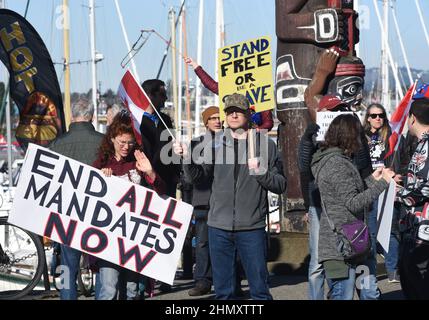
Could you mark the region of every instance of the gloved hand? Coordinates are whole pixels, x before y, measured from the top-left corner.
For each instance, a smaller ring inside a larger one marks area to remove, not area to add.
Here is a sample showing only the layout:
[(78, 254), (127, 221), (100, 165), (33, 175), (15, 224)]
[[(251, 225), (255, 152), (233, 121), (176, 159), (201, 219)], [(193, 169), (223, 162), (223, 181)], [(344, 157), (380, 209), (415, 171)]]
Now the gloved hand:
[(312, 139), (313, 135), (317, 134), (317, 133), (320, 128), (320, 126), (315, 123), (310, 123), (307, 127), (303, 135), (303, 137), (307, 138), (308, 139)]

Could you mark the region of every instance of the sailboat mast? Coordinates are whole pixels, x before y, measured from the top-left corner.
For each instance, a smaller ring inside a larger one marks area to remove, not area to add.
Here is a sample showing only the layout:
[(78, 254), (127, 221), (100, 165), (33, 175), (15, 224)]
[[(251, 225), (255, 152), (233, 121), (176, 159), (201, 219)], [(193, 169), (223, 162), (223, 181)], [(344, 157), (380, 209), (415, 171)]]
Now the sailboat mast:
[[(186, 99), (186, 107), (187, 129), (187, 135), (189, 140), (191, 140), (192, 136), (192, 129), (191, 114), (190, 101), (190, 97), (189, 78), (188, 67), (189, 66), (185, 65), (185, 77)], [(183, 42), (184, 56), (187, 56), (187, 43), (186, 22), (186, 7), (184, 7), (182, 14), (182, 24)], [(182, 58), (181, 61), (183, 61)]]
[[(119, 5), (118, 0), (115, 0), (115, 4), (117, 13), (119, 18), (122, 31), (127, 48), (128, 52), (131, 52), (131, 48), (129, 40), (125, 27), (121, 10)], [(134, 76), (139, 84), (140, 84), (140, 79), (138, 75), (136, 66), (134, 58), (135, 57), (131, 57), (131, 65), (133, 72)]]
[[(215, 77), (216, 81), (219, 81), (218, 76), (218, 49), (222, 48), (225, 44), (224, 15), (224, 11), (223, 0), (216, 0), (216, 42), (215, 63)], [(219, 105), (218, 95), (216, 95), (215, 98), (215, 105)]]
[(64, 25), (63, 26), (63, 39), (64, 61), (64, 111), (66, 127), (66, 130), (68, 130), (71, 120), (71, 109), (70, 86), (70, 52), (69, 33), (70, 29), (69, 12), (68, 0), (63, 0), (63, 21)]
[[(199, 14), (198, 27), (197, 53), (197, 59), (198, 63), (202, 64), (202, 53), (203, 35), (204, 5), (204, 0), (200, 0)], [(200, 117), (201, 101), (202, 87), (201, 80), (196, 76), (196, 81), (195, 116), (195, 121), (196, 125), (195, 130), (195, 135), (198, 136), (200, 135)]]
[(91, 79), (92, 95), (92, 101), (94, 108), (94, 127), (98, 130), (98, 114), (97, 95), (97, 91), (96, 68), (96, 60), (95, 37), (95, 13), (94, 0), (89, 0), (89, 9), (90, 31), (90, 39), (91, 59), (91, 63), (92, 75)]
[(387, 37), (383, 32), (383, 25), (380, 14), (378, 6), (376, 0), (373, 0), (373, 4), (375, 9), (375, 11), (380, 28), (381, 32), (382, 42), (382, 44), (385, 40), (386, 44), (386, 52), (390, 66), (392, 69), (393, 74), (395, 81), (395, 82), (398, 86), (398, 93), (401, 100), (404, 96), (400, 83), (398, 75), (394, 67), (394, 61), (388, 44)]
[(173, 102), (173, 107), (175, 111), (175, 120), (176, 134), (176, 138), (180, 137), (179, 125), (179, 121), (180, 121), (178, 113), (178, 100), (177, 83), (176, 60), (176, 35), (175, 16), (175, 12), (173, 8), (170, 8), (169, 17), (170, 15), (171, 31), (171, 41), (172, 73), (172, 80)]
[(395, 27), (402, 53), (406, 67), (408, 76), (409, 78), (410, 85), (412, 85), (414, 81), (413, 80), (412, 75), (409, 64), (408, 59), (403, 42), (401, 33), (399, 27), (396, 15), (396, 11), (393, 5), (392, 8), (392, 14)]
[(381, 54), (381, 68), (382, 90), (382, 104), (385, 108), (390, 109), (389, 84), (389, 76), (388, 59), (387, 55), (388, 37), (388, 30), (389, 32), (388, 23), (388, 4), (389, 6), (388, 0), (383, 0), (383, 27), (382, 32), (384, 35), (381, 40), (382, 45)]
[[(182, 125), (183, 115), (182, 117), (183, 103), (182, 87), (183, 79), (183, 60), (179, 58), (178, 69), (178, 85), (179, 89), (178, 90), (178, 119), (179, 119), (177, 124), (179, 127), (179, 131), (182, 135)], [(183, 33), (182, 35), (183, 29), (182, 30), (183, 20), (183, 10), (178, 17), (179, 25), (178, 23), (179, 41), (179, 52), (183, 52)]]
[(419, 16), (422, 26), (428, 46), (429, 46), (429, 37), (428, 33), (424, 20), (421, 10), (420, 5), (418, 0), (415, 0), (416, 5)]

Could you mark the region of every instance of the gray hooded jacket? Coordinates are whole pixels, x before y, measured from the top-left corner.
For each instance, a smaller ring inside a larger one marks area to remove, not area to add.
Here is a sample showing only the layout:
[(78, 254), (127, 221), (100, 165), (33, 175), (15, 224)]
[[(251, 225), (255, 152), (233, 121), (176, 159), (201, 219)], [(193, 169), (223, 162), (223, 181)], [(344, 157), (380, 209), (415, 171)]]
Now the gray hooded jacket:
[(234, 154), (234, 140), (230, 134), (230, 130), (226, 129), (223, 141), (215, 150), (215, 163), (199, 165), (193, 164), (186, 166), (187, 173), (194, 181), (208, 180), (213, 179), (208, 220), (208, 226), (230, 231), (249, 230), (264, 228), (266, 224), (265, 220), (268, 210), (267, 190), (280, 195), (286, 190), (286, 179), (283, 174), (281, 160), (274, 142), (267, 138), (267, 152), (261, 152), (261, 172), (265, 173), (258, 175), (250, 174), (247, 162), (247, 153), (243, 147), (248, 140), (240, 140), (236, 160), (238, 164), (234, 164), (234, 158), (227, 157)]
[[(319, 188), (320, 194), (330, 219), (335, 226), (339, 226), (345, 223), (355, 221), (357, 218), (363, 220), (366, 212), (369, 212), (369, 208), (376, 198), (388, 187), (388, 183), (384, 179), (376, 180), (371, 175), (365, 179), (367, 189), (365, 190), (364, 182), (360, 176), (359, 172), (348, 157), (344, 155), (341, 149), (337, 148), (330, 148), (325, 150), (319, 150), (314, 154), (311, 166), (315, 181)], [(342, 256), (337, 252), (336, 245), (336, 237), (329, 224), (325, 214), (322, 212), (320, 223), (318, 255), (319, 253), (319, 263), (329, 260), (344, 260)]]

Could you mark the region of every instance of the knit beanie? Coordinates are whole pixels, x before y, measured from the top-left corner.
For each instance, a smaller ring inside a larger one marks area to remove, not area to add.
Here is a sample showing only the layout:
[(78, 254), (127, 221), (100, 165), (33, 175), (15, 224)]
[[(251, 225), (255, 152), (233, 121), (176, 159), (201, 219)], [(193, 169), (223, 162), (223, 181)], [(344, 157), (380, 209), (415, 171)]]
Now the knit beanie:
[(211, 106), (207, 108), (202, 112), (202, 116), (204, 125), (207, 125), (208, 120), (213, 114), (218, 113), (219, 113), (219, 108), (215, 106)]

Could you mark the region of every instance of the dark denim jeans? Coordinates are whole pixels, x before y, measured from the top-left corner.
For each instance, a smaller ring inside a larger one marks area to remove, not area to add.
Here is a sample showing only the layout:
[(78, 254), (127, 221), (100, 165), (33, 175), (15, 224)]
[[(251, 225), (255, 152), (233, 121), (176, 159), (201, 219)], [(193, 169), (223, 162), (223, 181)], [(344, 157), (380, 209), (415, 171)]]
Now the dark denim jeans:
[(196, 239), (195, 256), (196, 263), (195, 264), (194, 278), (196, 282), (203, 281), (211, 286), (212, 282), (212, 274), (210, 256), (209, 250), (208, 233), (207, 216), (208, 218), (208, 210), (200, 209), (194, 209), (195, 221), (196, 221), (195, 228)]
[(78, 296), (77, 289), (77, 279), (78, 271), (80, 267), (80, 259), (82, 252), (74, 249), (68, 246), (61, 245), (61, 265), (65, 269), (61, 276), (61, 277), (65, 277), (62, 283), (63, 287), (60, 291), (60, 296), (61, 300), (77, 300)]
[(247, 231), (235, 231), (235, 232), (209, 227), (210, 256), (211, 256), (214, 287), (216, 295), (216, 299), (236, 299), (235, 293), (236, 285), (236, 254), (238, 253), (248, 280), (251, 298), (257, 300), (273, 300), (269, 290), (267, 263), (267, 241), (266, 234), (264, 229), (259, 229)]

